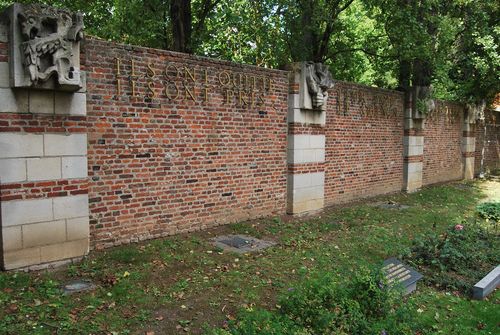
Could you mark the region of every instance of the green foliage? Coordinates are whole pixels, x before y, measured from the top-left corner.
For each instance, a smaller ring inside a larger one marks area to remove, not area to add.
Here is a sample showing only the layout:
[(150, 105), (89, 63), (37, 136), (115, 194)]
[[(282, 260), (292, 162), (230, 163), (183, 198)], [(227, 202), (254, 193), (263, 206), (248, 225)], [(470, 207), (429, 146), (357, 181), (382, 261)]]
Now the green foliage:
[(376, 334), (384, 333), (389, 334), (412, 334), (412, 329), (416, 328), (415, 323), (408, 309), (395, 303), (400, 299), (398, 291), (390, 290), (384, 285), (384, 277), (380, 271), (362, 271), (353, 275), (352, 281), (345, 283), (339, 283), (338, 278), (329, 273), (322, 274), (315, 278), (307, 280), (295, 288), (289, 289), (280, 300), (281, 307), (279, 311), (271, 312), (263, 310), (247, 311), (241, 314), (239, 320), (230, 324), (227, 331), (216, 330), (214, 334), (248, 335), (253, 334)]
[(479, 224), (454, 225), (442, 234), (432, 232), (416, 237), (410, 250), (405, 257), (426, 272), (426, 280), (445, 289), (460, 290), (467, 294), (470, 287), (494, 266), (500, 262), (500, 244), (497, 236), (489, 232)]
[(476, 208), (476, 209), (479, 215), (483, 218), (490, 221), (495, 224), (496, 224), (500, 223), (500, 202), (487, 202), (479, 204)]
[[(500, 34), (498, 22), (500, 7), (499, 1), (373, 0), (271, 0), (257, 1), (191, 0), (192, 37), (188, 49), (196, 54), (263, 66), (277, 68), (298, 60), (324, 61), (330, 67), (334, 78), (387, 88), (406, 87), (412, 83), (422, 86), (433, 85), (436, 98), (474, 103), (484, 100), (489, 103), (500, 88), (498, 79)], [(171, 0), (18, 0), (24, 3), (39, 2), (83, 12), (87, 34), (120, 42), (165, 49), (173, 49), (175, 40), (170, 13)], [(0, 0), (0, 9), (12, 4), (14, 0)]]

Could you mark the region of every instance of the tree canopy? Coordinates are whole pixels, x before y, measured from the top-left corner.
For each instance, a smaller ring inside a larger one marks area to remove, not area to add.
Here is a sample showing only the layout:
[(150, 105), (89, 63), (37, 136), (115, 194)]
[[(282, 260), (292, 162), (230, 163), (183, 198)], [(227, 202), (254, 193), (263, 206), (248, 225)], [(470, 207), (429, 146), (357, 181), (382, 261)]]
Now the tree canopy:
[[(382, 87), (406, 89), (412, 85), (433, 87), (434, 97), (471, 103), (477, 103), (484, 100), (491, 102), (495, 93), (500, 92), (500, 58), (499, 54), (500, 34), (500, 3), (493, 1), (467, 0), (223, 0), (46, 0), (40, 1), (27, 0), (18, 2), (36, 2), (82, 11), (84, 15), (87, 34), (121, 42), (184, 52), (262, 66), (279, 68), (291, 62), (307, 60), (326, 63), (330, 68), (334, 78)], [(0, 7), (6, 7), (15, 1), (0, 0)]]

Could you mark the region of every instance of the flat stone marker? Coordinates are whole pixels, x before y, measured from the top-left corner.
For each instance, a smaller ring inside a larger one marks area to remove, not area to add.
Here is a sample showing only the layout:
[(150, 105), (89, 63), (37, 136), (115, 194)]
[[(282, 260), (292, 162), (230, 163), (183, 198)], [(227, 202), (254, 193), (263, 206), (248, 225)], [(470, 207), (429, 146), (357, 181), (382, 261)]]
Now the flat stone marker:
[(224, 250), (239, 253), (246, 253), (259, 251), (274, 245), (276, 244), (275, 242), (262, 240), (252, 237), (244, 235), (223, 235), (217, 237), (213, 239), (214, 245)]
[(404, 288), (403, 294), (407, 295), (416, 290), (417, 281), (424, 276), (411, 267), (403, 263), (399, 260), (393, 257), (392, 257), (383, 261), (383, 265), (382, 269), (386, 276), (389, 285), (393, 286), (400, 285)]
[(410, 206), (400, 204), (390, 201), (387, 202), (375, 203), (374, 206), (377, 207), (385, 209), (389, 209), (402, 210), (410, 208)]
[(500, 284), (500, 265), (499, 265), (489, 273), (482, 279), (473, 287), (473, 298), (476, 299), (481, 300), (483, 299), (497, 288)]
[(63, 286), (63, 290), (64, 294), (68, 295), (81, 292), (86, 291), (94, 290), (96, 287), (93, 283), (87, 280), (75, 280)]

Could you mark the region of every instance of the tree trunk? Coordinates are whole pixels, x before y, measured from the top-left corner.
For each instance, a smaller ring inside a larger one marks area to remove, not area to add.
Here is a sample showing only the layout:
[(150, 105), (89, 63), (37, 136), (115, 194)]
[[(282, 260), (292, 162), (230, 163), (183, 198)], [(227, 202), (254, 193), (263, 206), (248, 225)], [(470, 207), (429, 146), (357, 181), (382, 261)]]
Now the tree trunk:
[(191, 4), (191, 0), (171, 0), (170, 7), (170, 18), (172, 23), (173, 43), (173, 49), (174, 51), (190, 53), (192, 52), (191, 43), (192, 27)]

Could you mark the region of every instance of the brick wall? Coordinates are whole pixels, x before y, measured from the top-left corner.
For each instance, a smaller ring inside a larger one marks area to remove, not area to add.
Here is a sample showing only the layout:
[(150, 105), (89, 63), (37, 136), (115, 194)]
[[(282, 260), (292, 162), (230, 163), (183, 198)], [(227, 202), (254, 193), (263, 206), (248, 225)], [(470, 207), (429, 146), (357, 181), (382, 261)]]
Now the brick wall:
[(462, 131), (464, 119), (464, 109), (463, 105), (438, 101), (436, 110), (426, 118), (423, 132), (424, 136), (423, 165), (423, 185), (427, 185), (454, 180), (458, 180), (463, 178), (463, 164), (461, 144), (462, 142)]
[[(475, 173), (486, 172), (487, 170), (500, 169), (500, 112), (486, 111), (485, 116), (485, 122), (477, 122), (475, 132), (476, 141), (475, 162)], [(484, 149), (483, 171), (481, 171), (481, 162), (483, 158), (483, 147)]]
[(92, 245), (101, 247), (170, 234), (201, 229), (216, 225), (257, 217), (284, 213), (286, 197), (287, 73), (164, 51), (115, 44), (95, 39), (88, 39), (85, 44), (85, 66), (88, 73), (88, 133), (90, 224)]
[(403, 119), (403, 94), (399, 92), (373, 88), (339, 81), (334, 88), (330, 98), (326, 118), (326, 153), (325, 200), (326, 204), (340, 203), (355, 199), (399, 191), (403, 188), (403, 138), (404, 134)]

